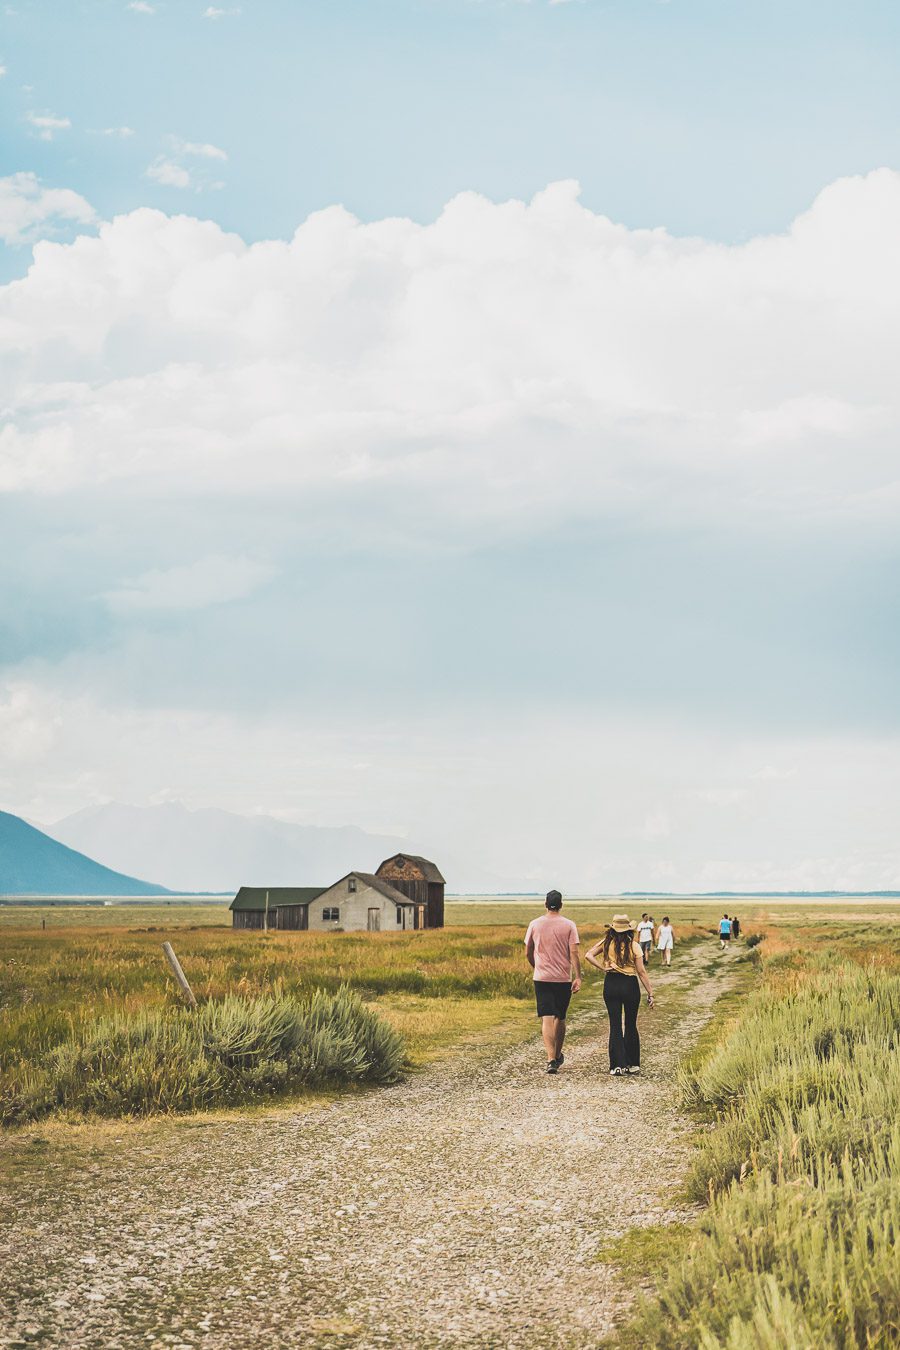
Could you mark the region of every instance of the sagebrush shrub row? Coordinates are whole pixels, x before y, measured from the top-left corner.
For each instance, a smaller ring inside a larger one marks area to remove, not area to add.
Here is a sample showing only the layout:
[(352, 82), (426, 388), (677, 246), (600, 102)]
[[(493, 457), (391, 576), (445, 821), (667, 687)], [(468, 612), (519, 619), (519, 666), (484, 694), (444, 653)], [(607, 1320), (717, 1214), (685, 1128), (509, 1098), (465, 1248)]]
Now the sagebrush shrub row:
[(284, 997), (231, 997), (202, 1004), (197, 1010), (160, 1009), (103, 1018), (48, 1052), (38, 1066), (10, 1075), (0, 1088), (0, 1121), (6, 1125), (38, 1119), (56, 1110), (108, 1116), (131, 1116), (241, 1104), (292, 1089), (356, 1082), (387, 1083), (399, 1077), (405, 1056), (402, 1039), (352, 991), (340, 988), (335, 994), (318, 991), (305, 1001)]
[(620, 1336), (620, 1344), (674, 1350), (869, 1350), (900, 1344), (900, 975), (875, 967), (868, 969), (829, 956), (811, 973), (793, 973), (788, 962), (773, 970), (750, 1001), (747, 1013), (705, 1060), (682, 1075), (686, 1100), (714, 1124), (700, 1146), (689, 1184), (694, 1196), (709, 1201), (696, 1239), (674, 1269), (660, 1272), (657, 1305)]

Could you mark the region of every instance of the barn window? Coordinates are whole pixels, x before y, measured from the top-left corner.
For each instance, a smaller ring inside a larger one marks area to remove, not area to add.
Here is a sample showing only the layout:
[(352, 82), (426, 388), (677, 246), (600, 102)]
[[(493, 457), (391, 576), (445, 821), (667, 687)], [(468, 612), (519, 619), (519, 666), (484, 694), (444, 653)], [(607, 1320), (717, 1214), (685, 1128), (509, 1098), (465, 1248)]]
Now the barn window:
[(402, 909), (398, 906), (396, 910), (396, 920), (397, 924), (402, 924)]
[(340, 913), (339, 907), (323, 907), (323, 914), (322, 912), (323, 921), (338, 921)]
[(348, 891), (351, 893), (355, 893), (357, 890), (357, 882), (356, 878), (352, 877), (348, 879)]

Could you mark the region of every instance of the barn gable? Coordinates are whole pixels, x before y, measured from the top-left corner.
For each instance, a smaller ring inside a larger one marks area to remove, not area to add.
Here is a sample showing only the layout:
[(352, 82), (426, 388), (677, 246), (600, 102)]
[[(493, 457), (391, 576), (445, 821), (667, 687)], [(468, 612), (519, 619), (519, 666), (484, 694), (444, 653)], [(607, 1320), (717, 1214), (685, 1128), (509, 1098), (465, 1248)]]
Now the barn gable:
[(379, 864), (376, 875), (393, 879), (407, 879), (445, 884), (445, 879), (435, 863), (420, 856), (403, 853), (399, 853)]
[(418, 855), (399, 853), (379, 864), (376, 875), (400, 890), (418, 906), (423, 908), (424, 920), (420, 926), (435, 928), (444, 926), (444, 897), (445, 881), (436, 864)]
[(373, 875), (354, 871), (343, 877), (308, 906), (308, 925), (310, 929), (356, 931), (401, 931), (416, 927), (417, 908), (405, 895), (382, 879)]

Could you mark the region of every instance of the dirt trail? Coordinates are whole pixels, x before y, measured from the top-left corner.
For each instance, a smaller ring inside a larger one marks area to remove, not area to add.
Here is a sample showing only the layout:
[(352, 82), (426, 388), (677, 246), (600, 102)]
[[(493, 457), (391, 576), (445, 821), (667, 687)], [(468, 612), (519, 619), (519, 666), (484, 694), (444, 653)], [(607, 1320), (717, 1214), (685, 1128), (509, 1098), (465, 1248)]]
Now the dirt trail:
[[(309, 1346), (540, 1347), (597, 1345), (620, 1302), (613, 1271), (594, 1259), (602, 1240), (632, 1227), (683, 1218), (666, 1194), (666, 1179), (679, 1176), (688, 1125), (679, 1115), (673, 1079), (677, 1056), (693, 1039), (723, 988), (722, 965), (696, 950), (685, 954), (669, 976), (655, 969), (660, 1011), (641, 1014), (645, 1074), (641, 1078), (610, 1079), (598, 985), (577, 1007), (566, 1064), (557, 1077), (543, 1075), (538, 1040), (443, 1063), (393, 1088), (341, 1099), (308, 1112), (159, 1128), (100, 1150), (88, 1167), (31, 1185), (27, 1203), (0, 1233), (0, 1346), (122, 1347), (158, 1345), (214, 1350)], [(629, 1177), (636, 1154), (644, 1158), (644, 1182), (624, 1187), (625, 1199), (612, 1206), (609, 1176)]]

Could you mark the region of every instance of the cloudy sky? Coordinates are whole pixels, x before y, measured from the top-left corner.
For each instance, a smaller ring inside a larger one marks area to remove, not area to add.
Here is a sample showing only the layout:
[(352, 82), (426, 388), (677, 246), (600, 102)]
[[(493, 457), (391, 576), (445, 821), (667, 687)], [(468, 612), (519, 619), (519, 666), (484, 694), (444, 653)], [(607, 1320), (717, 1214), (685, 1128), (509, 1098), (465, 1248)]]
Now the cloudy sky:
[(885, 3), (722, 4), (720, 0), (508, 0), (157, 2), (20, 0), (0, 17), (0, 807), (46, 822), (98, 800), (167, 801), (405, 834), (416, 851), (470, 855), (505, 879), (580, 890), (900, 887), (900, 628), (897, 611), (900, 496), (900, 9)]

